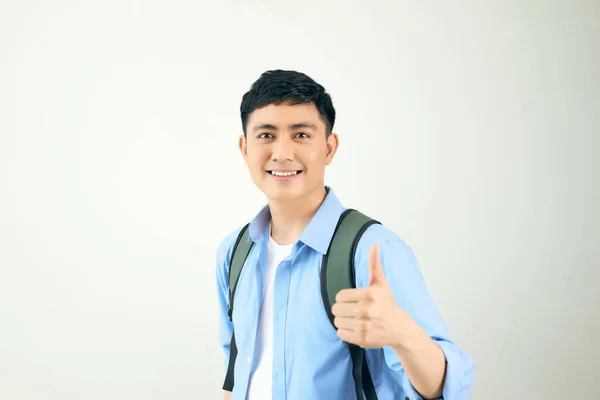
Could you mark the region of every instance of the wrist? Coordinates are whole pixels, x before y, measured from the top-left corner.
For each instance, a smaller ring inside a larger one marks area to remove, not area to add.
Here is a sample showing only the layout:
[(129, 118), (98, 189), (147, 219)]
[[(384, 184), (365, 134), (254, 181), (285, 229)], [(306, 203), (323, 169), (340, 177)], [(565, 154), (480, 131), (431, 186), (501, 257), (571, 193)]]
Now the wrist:
[(396, 327), (393, 331), (392, 337), (390, 341), (389, 346), (397, 352), (401, 352), (405, 353), (410, 352), (414, 352), (418, 350), (419, 344), (422, 340), (424, 335), (428, 338), (426, 334), (411, 316), (405, 311), (399, 308), (394, 319), (396, 322)]

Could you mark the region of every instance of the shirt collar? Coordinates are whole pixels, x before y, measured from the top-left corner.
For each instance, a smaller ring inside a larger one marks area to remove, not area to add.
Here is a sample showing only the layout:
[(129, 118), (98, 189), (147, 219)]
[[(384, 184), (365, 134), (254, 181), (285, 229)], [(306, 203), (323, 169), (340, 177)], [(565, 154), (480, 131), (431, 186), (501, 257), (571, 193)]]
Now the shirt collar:
[[(330, 187), (326, 187), (327, 195), (319, 208), (298, 240), (303, 243), (322, 254), (326, 254), (328, 249), (340, 216), (344, 212), (344, 208), (337, 197), (334, 192)], [(249, 235), (251, 240), (255, 242), (262, 242), (263, 239), (268, 238), (271, 218), (270, 210), (267, 204), (261, 210), (252, 220), (249, 227)]]

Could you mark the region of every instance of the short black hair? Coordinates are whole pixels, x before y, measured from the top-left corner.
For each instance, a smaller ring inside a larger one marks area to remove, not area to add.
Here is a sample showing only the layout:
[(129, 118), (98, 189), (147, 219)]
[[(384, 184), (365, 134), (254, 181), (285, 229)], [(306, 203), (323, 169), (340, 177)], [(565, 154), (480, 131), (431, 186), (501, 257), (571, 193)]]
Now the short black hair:
[(270, 105), (279, 105), (284, 103), (292, 105), (301, 104), (314, 104), (319, 112), (326, 127), (326, 134), (331, 134), (334, 125), (336, 114), (331, 97), (322, 86), (307, 75), (299, 71), (277, 69), (264, 72), (251, 86), (250, 90), (243, 95), (240, 107), (241, 119), (244, 135), (246, 135), (248, 118), (254, 110)]

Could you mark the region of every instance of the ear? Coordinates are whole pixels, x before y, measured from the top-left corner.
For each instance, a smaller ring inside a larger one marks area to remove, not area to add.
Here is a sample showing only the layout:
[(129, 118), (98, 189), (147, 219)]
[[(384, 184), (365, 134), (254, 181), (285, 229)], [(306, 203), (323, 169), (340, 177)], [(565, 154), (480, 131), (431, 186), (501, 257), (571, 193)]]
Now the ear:
[(339, 144), (339, 138), (337, 134), (333, 132), (327, 137), (327, 146), (326, 161), (326, 165), (328, 165), (332, 162), (335, 155), (337, 151)]
[(241, 152), (245, 162), (247, 163), (247, 139), (245, 135), (241, 135), (239, 138), (239, 143), (238, 143), (240, 151)]

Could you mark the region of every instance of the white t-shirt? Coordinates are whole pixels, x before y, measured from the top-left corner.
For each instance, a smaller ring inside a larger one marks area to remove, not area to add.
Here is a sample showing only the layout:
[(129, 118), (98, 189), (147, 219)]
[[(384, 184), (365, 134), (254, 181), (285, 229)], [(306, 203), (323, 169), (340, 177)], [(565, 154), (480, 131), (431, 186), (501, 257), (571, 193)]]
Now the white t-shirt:
[(264, 287), (265, 293), (259, 319), (257, 336), (256, 351), (257, 363), (255, 371), (250, 377), (247, 398), (249, 400), (267, 400), (272, 398), (272, 373), (273, 355), (272, 351), (273, 345), (273, 312), (274, 280), (276, 270), (280, 263), (291, 254), (292, 245), (279, 245), (271, 238), (269, 238), (267, 254), (267, 264)]

